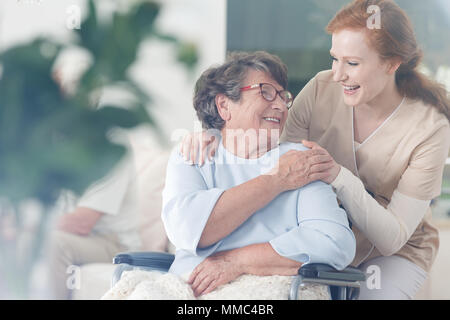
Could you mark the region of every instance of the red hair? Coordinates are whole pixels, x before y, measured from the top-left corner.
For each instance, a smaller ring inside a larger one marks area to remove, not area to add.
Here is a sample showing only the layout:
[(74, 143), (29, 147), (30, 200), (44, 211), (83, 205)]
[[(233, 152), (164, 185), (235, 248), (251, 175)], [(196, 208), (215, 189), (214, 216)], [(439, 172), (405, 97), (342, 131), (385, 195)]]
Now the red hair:
[[(444, 86), (434, 81), (417, 70), (418, 67), (423, 57), (423, 52), (418, 46), (411, 21), (403, 10), (393, 0), (355, 0), (342, 8), (328, 24), (326, 31), (331, 34), (345, 29), (362, 30), (366, 31), (367, 37), (368, 45), (376, 50), (382, 60), (396, 59), (401, 61), (401, 65), (396, 72), (396, 84), (400, 94), (412, 99), (420, 99), (425, 103), (434, 106), (450, 120), (450, 100), (447, 92)], [(373, 18), (374, 12), (368, 12), (369, 6), (378, 6), (381, 25), (374, 28), (368, 28), (368, 21)]]

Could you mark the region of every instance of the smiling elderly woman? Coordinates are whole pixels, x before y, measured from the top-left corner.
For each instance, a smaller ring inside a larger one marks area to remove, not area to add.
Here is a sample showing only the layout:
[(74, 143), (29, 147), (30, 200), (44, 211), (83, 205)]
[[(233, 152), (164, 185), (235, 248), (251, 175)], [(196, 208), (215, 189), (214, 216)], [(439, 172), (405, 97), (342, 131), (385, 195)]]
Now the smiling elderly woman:
[[(220, 130), (219, 147), (213, 159), (202, 166), (193, 166), (184, 161), (178, 149), (173, 151), (168, 164), (166, 183), (163, 193), (163, 208), (162, 217), (169, 239), (176, 247), (175, 261), (168, 272), (188, 281), (186, 285), (196, 297), (225, 298), (213, 294), (228, 287), (241, 287), (231, 292), (239, 295), (227, 298), (260, 299), (271, 297), (281, 299), (288, 297), (290, 276), (296, 275), (299, 268), (306, 263), (325, 263), (342, 270), (352, 261), (355, 251), (355, 238), (349, 227), (346, 212), (339, 207), (332, 187), (321, 181), (310, 183), (299, 189), (306, 182), (295, 180), (293, 171), (309, 169), (303, 164), (298, 166), (298, 158), (313, 152), (300, 144), (285, 143), (278, 146), (278, 140), (287, 117), (288, 109), (292, 104), (292, 96), (287, 90), (287, 69), (278, 57), (264, 52), (231, 54), (224, 64), (206, 70), (197, 82), (195, 91), (194, 106), (205, 129)], [(269, 278), (272, 287), (260, 295), (254, 290), (250, 290), (247, 296), (242, 294), (251, 281), (263, 285), (263, 280)], [(275, 296), (276, 281), (284, 284), (281, 295)]]

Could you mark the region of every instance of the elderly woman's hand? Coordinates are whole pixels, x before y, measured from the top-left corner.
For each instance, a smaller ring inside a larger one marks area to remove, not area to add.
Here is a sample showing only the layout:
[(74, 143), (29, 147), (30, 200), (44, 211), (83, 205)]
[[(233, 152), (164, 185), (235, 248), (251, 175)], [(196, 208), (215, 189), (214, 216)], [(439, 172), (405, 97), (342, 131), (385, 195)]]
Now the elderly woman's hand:
[(219, 252), (207, 258), (198, 265), (192, 272), (188, 281), (196, 297), (210, 292), (220, 286), (228, 283), (234, 280), (238, 277), (243, 274), (243, 269), (234, 255), (233, 250)]
[(219, 140), (215, 135), (210, 132), (210, 130), (206, 130), (206, 131), (190, 133), (185, 136), (182, 141), (180, 147), (180, 152), (185, 160), (192, 164), (198, 164), (201, 166), (205, 161), (207, 155), (208, 159), (212, 159), (218, 147)]

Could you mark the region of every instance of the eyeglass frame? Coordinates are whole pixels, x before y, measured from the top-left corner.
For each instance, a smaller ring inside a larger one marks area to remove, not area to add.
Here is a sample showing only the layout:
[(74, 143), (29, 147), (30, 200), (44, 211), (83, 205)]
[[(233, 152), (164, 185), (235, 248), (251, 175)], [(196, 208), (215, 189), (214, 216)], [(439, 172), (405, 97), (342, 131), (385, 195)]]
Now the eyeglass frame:
[[(285, 102), (285, 105), (288, 110), (292, 107), (294, 98), (291, 92), (287, 90), (277, 90), (272, 84), (268, 83), (257, 83), (259, 84), (254, 84), (240, 88), (240, 91), (245, 91), (257, 88), (259, 87), (261, 96), (268, 102), (272, 102), (276, 99), (277, 95)], [(268, 100), (262, 93), (262, 86), (265, 85), (269, 85), (277, 92), (272, 100)], [(290, 94), (291, 98), (289, 105), (286, 102), (283, 98), (281, 94), (283, 92), (287, 92)]]

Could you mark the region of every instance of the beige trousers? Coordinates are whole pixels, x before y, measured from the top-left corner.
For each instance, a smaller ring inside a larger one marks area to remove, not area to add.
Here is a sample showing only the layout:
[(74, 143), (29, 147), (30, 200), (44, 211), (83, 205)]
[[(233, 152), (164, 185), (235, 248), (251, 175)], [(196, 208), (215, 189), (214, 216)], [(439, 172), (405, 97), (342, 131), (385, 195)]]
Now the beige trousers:
[(47, 254), (48, 254), (47, 265), (50, 290), (54, 299), (70, 299), (72, 290), (76, 288), (76, 273), (78, 266), (90, 263), (111, 263), (114, 256), (118, 253), (127, 249), (119, 243), (116, 236), (110, 235), (91, 234), (87, 236), (82, 236), (61, 231), (53, 231), (49, 240)]

